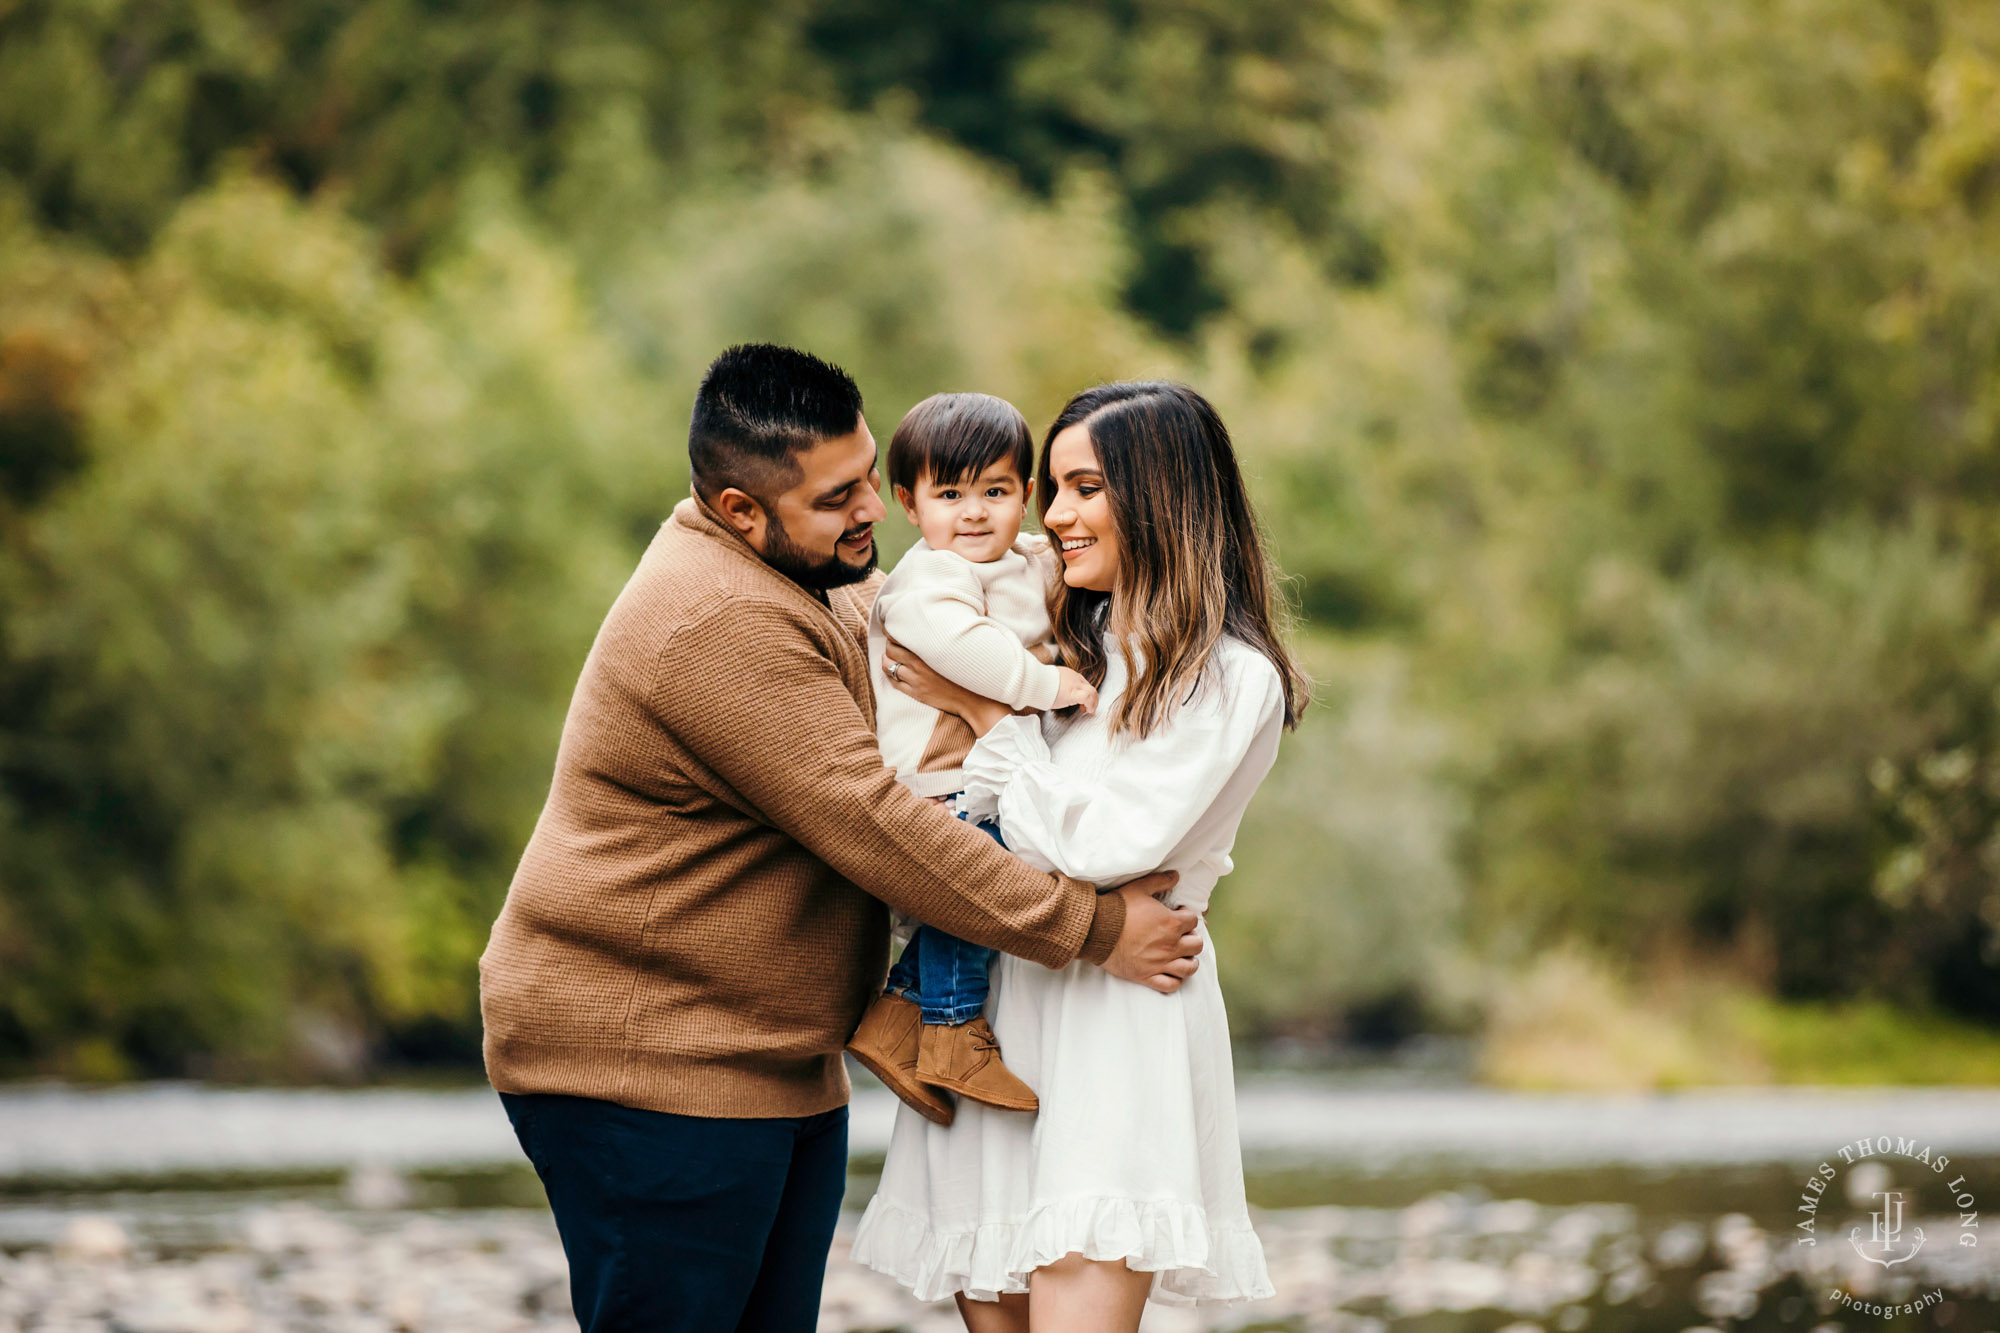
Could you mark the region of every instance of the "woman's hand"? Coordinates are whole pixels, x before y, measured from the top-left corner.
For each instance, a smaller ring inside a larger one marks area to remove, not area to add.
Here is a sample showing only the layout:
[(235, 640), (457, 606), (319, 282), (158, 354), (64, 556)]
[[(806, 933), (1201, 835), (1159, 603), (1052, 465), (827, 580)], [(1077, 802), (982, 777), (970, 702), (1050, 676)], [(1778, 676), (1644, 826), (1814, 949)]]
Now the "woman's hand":
[(1012, 712), (1006, 705), (968, 690), (931, 669), (917, 656), (892, 640), (885, 651), (884, 670), (895, 688), (921, 703), (961, 717), (976, 735), (983, 736)]

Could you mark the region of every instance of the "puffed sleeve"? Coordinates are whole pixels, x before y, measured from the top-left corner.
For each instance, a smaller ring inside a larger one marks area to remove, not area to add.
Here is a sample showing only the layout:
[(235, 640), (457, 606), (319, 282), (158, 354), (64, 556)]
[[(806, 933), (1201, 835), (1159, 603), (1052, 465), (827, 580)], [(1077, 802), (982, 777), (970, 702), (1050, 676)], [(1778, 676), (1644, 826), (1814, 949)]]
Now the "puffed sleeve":
[(1037, 719), (1016, 715), (1000, 721), (972, 748), (963, 765), (968, 782), (961, 804), (975, 820), (998, 816), (1007, 846), (1031, 864), (1103, 886), (1115, 885), (1161, 867), (1211, 806), (1259, 740), (1282, 717), (1283, 697), (1276, 669), (1259, 653), (1241, 652), (1228, 665), (1218, 661), (1195, 694), (1152, 736), (1116, 743), (1105, 769), (1086, 780), (1054, 763)]

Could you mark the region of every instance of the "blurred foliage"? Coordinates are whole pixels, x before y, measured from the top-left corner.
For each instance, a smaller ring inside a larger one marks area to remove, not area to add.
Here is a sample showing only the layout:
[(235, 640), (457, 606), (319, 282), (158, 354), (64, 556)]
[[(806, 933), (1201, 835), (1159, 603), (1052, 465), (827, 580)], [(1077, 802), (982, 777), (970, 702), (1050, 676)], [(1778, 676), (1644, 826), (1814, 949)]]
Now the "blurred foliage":
[(1750, 989), (1709, 960), (1658, 960), (1640, 977), (1566, 945), (1547, 952), (1495, 1002), (1478, 1062), (1478, 1075), (1492, 1085), (1529, 1090), (1584, 1089), (1631, 1092), (1738, 1083), (1839, 1085), (2000, 1083), (2000, 1031), (1926, 1006), (1899, 1006), (1880, 999), (1780, 1002)]
[(805, 31), (853, 105), (886, 97), (911, 102), (922, 122), (969, 149), (1008, 165), (1023, 184), (1044, 195), (1078, 165), (1103, 170), (1114, 183), (1128, 219), (1132, 253), (1123, 292), (1130, 305), (1166, 333), (1184, 337), (1231, 302), (1211, 259), (1219, 223), (1246, 213), (1291, 231), (1322, 252), (1330, 274), (1364, 284), (1379, 272), (1378, 248), (1344, 209), (1351, 115), (1372, 88), (1379, 16), (1338, 0), (1246, 5), (1224, 0), (1147, 0), (1080, 7), (1043, 0), (932, 0), (914, 5), (886, 0), (833, 0), (817, 8)]
[(332, 209), (301, 205), (267, 184), (226, 180), (179, 211), (141, 263), (126, 267), (12, 232), (0, 281), (0, 363), (23, 418), (48, 439), (34, 488), (13, 493), (0, 530), (6, 616), (0, 684), (6, 719), (0, 870), (0, 1040), (17, 1053), (59, 1052), (86, 1035), (85, 1069), (166, 1068), (199, 1054), (220, 1071), (278, 1061), (311, 1035), (466, 1019), (495, 880), (533, 819), (577, 656), (626, 572), (632, 544), (674, 497), (648, 390), (588, 321), (569, 268), (502, 218), (470, 220), (457, 252), (413, 288), (386, 279), (365, 234)]
[[(1601, 1065), (1614, 1083), (1792, 1076), (1835, 1057), (1842, 1022), (1940, 1053), (2000, 1009), (2000, 12), (1974, 0), (1820, 0), (1694, 8), (1664, 0), (1249, 0), (618, 5), (23, 1), (0, 7), (0, 1063), (80, 1074), (346, 1072), (380, 1061), (470, 1057), (477, 1035), (471, 964), (540, 804), (568, 690), (602, 611), (684, 483), (680, 431), (699, 369), (727, 341), (768, 336), (809, 346), (858, 374), (877, 434), (933, 390), (984, 388), (1045, 422), (1071, 390), (1103, 377), (1175, 374), (1210, 392), (1233, 425), (1301, 614), (1322, 698), (1257, 802), (1211, 921), (1236, 1023), (1247, 1033), (1370, 1041), (1491, 1024), (1498, 1079)], [(1649, 1019), (1648, 999), (1682, 957), (1710, 958), (1761, 1019)]]
[(1463, 878), (1453, 855), (1464, 821), (1463, 799), (1433, 776), (1449, 742), (1438, 722), (1411, 714), (1403, 657), (1378, 648), (1342, 653), (1322, 644), (1312, 664), (1323, 691), (1300, 731), (1284, 748), (1234, 854), (1237, 865), (1213, 913), (1219, 968), (1235, 1024), (1249, 1032), (1278, 1032), (1310, 1042), (1346, 1041), (1388, 1047), (1426, 1028), (1465, 1026), (1478, 999), (1463, 930)]
[(786, 90), (802, 77), (789, 24), (782, 18), (720, 0), (667, 5), (418, 3), (408, 0), (263, 6), (202, 0), (157, 3), (20, 0), (0, 10), (0, 163), (45, 225), (124, 254), (145, 248), (188, 195), (214, 184), (239, 161), (301, 194), (327, 192), (377, 227), (380, 253), (406, 271), (453, 231), (466, 184), (480, 170), (500, 172), (517, 193), (556, 216), (598, 206), (602, 179), (639, 165), (656, 182), (674, 172), (723, 172), (757, 160), (786, 113)]

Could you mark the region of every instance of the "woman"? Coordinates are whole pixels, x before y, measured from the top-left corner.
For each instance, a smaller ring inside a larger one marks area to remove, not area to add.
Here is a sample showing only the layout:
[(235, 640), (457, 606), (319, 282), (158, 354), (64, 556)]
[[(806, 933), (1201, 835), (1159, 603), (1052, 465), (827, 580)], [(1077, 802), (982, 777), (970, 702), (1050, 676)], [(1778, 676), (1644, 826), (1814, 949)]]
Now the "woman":
[[(1007, 845), (1032, 864), (1109, 887), (1159, 868), (1180, 873), (1168, 901), (1202, 910), (1223, 874), (1242, 813), (1306, 700), (1306, 683), (1279, 638), (1273, 581), (1226, 429), (1208, 401), (1182, 385), (1151, 382), (1103, 385), (1074, 397), (1049, 430), (1038, 472), (1043, 524), (1062, 548), (1063, 577), (1051, 593), (1051, 617), (1064, 658), (1101, 691), (1093, 716), (1021, 716), (952, 684), (893, 647), (897, 688), (964, 719), (980, 738), (967, 760), (969, 818), (997, 817)], [(933, 1300), (952, 1292), (971, 1333), (1018, 1333), (1037, 1328), (1136, 1330), (1146, 1297), (1177, 1304), (1257, 1299), (1272, 1291), (1244, 1198), (1227, 1027), (1211, 944), (1197, 972), (1172, 994), (1131, 985), (1079, 961), (1057, 972), (1004, 955), (995, 969), (989, 1019), (1010, 1064), (1040, 1095), (1038, 1116), (961, 1103), (949, 1128), (900, 1109), (880, 1187), (857, 1232), (852, 1255)]]

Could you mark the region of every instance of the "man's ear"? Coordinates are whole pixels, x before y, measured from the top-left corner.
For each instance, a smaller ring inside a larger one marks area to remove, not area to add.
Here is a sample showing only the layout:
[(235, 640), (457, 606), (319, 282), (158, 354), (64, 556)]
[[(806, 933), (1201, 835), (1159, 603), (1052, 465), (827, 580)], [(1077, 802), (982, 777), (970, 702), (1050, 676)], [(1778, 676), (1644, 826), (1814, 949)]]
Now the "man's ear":
[(723, 490), (716, 496), (711, 506), (726, 523), (761, 551), (767, 520), (763, 507), (755, 498), (739, 488), (730, 487)]

